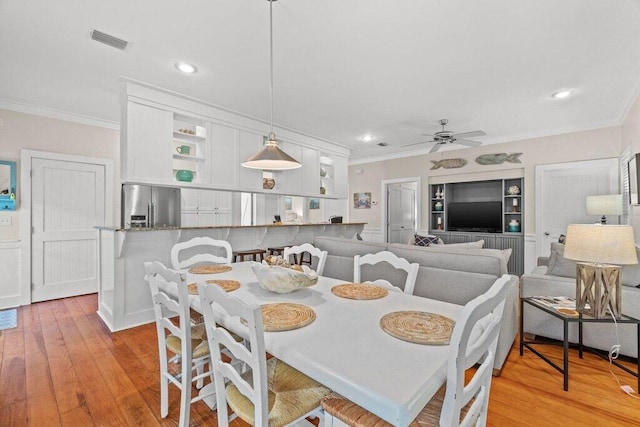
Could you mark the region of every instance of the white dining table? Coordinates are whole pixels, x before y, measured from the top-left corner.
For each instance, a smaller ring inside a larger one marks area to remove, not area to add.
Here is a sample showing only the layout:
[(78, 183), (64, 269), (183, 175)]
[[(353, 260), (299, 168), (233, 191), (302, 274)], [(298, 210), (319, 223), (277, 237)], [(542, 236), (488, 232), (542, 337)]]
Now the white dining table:
[[(279, 294), (261, 288), (251, 268), (251, 262), (231, 263), (232, 271), (215, 274), (187, 274), (188, 283), (200, 282), (212, 279), (230, 279), (239, 281), (242, 287), (230, 293), (246, 303), (259, 305), (278, 302), (289, 302), (303, 304), (313, 309), (317, 317), (311, 324), (295, 330), (276, 332), (265, 332), (265, 346), (269, 353), (392, 424), (396, 426), (406, 426), (414, 419), (445, 381), (449, 349), (449, 345), (424, 345), (403, 341), (388, 334), (380, 328), (380, 320), (385, 314), (397, 311), (413, 310), (440, 314), (455, 319), (463, 306), (391, 291), (383, 298), (372, 300), (355, 300), (338, 297), (331, 292), (332, 287), (345, 281), (320, 276), (316, 285), (286, 294)], [(221, 320), (224, 326), (235, 332), (242, 330), (238, 322)], [(201, 312), (198, 295), (190, 295), (191, 307)]]

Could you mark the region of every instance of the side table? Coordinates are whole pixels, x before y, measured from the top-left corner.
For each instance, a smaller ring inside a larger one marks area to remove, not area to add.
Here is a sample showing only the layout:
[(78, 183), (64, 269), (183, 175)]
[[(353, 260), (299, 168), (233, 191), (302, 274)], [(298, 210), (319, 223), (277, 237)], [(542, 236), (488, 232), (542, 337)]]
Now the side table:
[[(563, 387), (564, 391), (568, 391), (569, 368), (568, 358), (569, 350), (569, 323), (578, 323), (578, 341), (577, 345), (579, 357), (583, 359), (583, 352), (588, 351), (608, 361), (608, 353), (604, 353), (598, 350), (583, 345), (583, 323), (614, 323), (614, 319), (610, 317), (598, 319), (580, 313), (576, 316), (569, 315), (561, 313), (553, 307), (540, 302), (534, 297), (525, 297), (520, 299), (520, 356), (522, 356), (525, 347), (561, 373), (563, 374)], [(537, 340), (525, 340), (524, 335), (524, 304), (527, 304), (548, 314), (563, 321), (563, 339), (561, 343)], [(613, 359), (614, 365), (636, 377), (639, 380), (637, 386), (640, 390), (640, 320), (626, 315), (622, 314), (620, 319), (615, 319), (616, 324), (635, 324), (637, 337), (638, 355), (635, 372)], [(534, 345), (563, 345), (563, 366), (561, 367), (534, 348)]]

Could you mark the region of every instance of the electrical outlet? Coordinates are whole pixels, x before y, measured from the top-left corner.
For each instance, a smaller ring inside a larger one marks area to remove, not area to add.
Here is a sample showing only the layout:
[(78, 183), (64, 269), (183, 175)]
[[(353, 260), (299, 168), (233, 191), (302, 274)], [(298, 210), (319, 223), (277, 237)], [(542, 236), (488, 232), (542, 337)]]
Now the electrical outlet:
[(11, 218), (10, 216), (8, 217), (0, 217), (0, 226), (10, 226), (11, 224)]

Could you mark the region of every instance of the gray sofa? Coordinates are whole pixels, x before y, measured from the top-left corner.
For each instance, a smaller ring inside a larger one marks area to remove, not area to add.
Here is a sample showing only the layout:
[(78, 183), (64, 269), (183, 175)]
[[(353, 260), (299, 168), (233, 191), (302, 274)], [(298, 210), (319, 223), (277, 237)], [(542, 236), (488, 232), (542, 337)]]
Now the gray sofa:
[[(552, 243), (551, 257), (539, 258), (537, 267), (530, 273), (521, 276), (521, 293), (523, 297), (536, 296), (576, 296), (575, 262), (563, 259), (563, 244)], [(620, 354), (632, 357), (638, 357), (637, 350), (637, 331), (635, 325), (627, 324), (618, 325), (618, 334), (614, 324), (595, 324), (591, 323), (583, 325), (583, 344), (608, 352), (614, 344), (621, 344)], [(524, 306), (524, 332), (535, 335), (561, 340), (563, 336), (563, 325), (561, 321), (532, 307)], [(640, 265), (634, 266), (625, 266), (622, 271), (622, 312), (636, 318), (640, 318), (640, 288), (636, 287), (640, 284)], [(569, 331), (569, 340), (575, 344), (578, 340), (578, 329), (577, 324), (571, 324)]]
[[(352, 282), (354, 269), (353, 256), (387, 250), (411, 262), (420, 264), (414, 294), (420, 296), (462, 305), (488, 290), (495, 280), (507, 272), (505, 255), (502, 250), (488, 249), (478, 249), (452, 245), (440, 245), (426, 247), (403, 244), (384, 244), (320, 236), (314, 238), (314, 246), (329, 252), (323, 275)], [(514, 275), (509, 284), (511, 288), (508, 294), (494, 366), (494, 375), (498, 375), (514, 342), (517, 332), (518, 288), (518, 278)], [(384, 265), (363, 266), (362, 273), (362, 281), (384, 279), (402, 288), (406, 279), (406, 273), (392, 269)]]

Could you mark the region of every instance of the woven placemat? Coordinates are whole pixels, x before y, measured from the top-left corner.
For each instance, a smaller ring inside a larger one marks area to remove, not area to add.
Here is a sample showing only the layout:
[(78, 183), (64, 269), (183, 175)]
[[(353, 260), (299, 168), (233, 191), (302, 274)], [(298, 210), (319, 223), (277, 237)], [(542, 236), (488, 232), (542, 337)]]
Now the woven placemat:
[[(235, 280), (229, 280), (216, 279), (212, 280), (207, 280), (206, 283), (211, 284), (215, 284), (219, 286), (227, 292), (231, 292), (241, 287), (241, 283)], [(188, 293), (194, 295), (198, 295), (197, 283), (192, 283), (187, 286)]]
[(232, 267), (227, 265), (207, 265), (203, 266), (199, 266), (190, 268), (187, 272), (194, 274), (213, 274), (227, 272), (232, 270)]
[(315, 320), (315, 312), (309, 307), (305, 305), (292, 303), (272, 303), (263, 305), (262, 306), (263, 325), (264, 331), (271, 332), (292, 330), (303, 327), (311, 323)]
[(382, 287), (370, 284), (358, 283), (344, 283), (346, 284), (337, 285), (331, 288), (331, 292), (336, 296), (349, 299), (364, 300), (378, 299), (388, 295), (388, 290)]
[(387, 314), (380, 319), (380, 326), (384, 331), (392, 336), (402, 340), (414, 343), (429, 345), (448, 345), (450, 341), (451, 336), (455, 322), (449, 318), (438, 314), (415, 311), (399, 311)]

